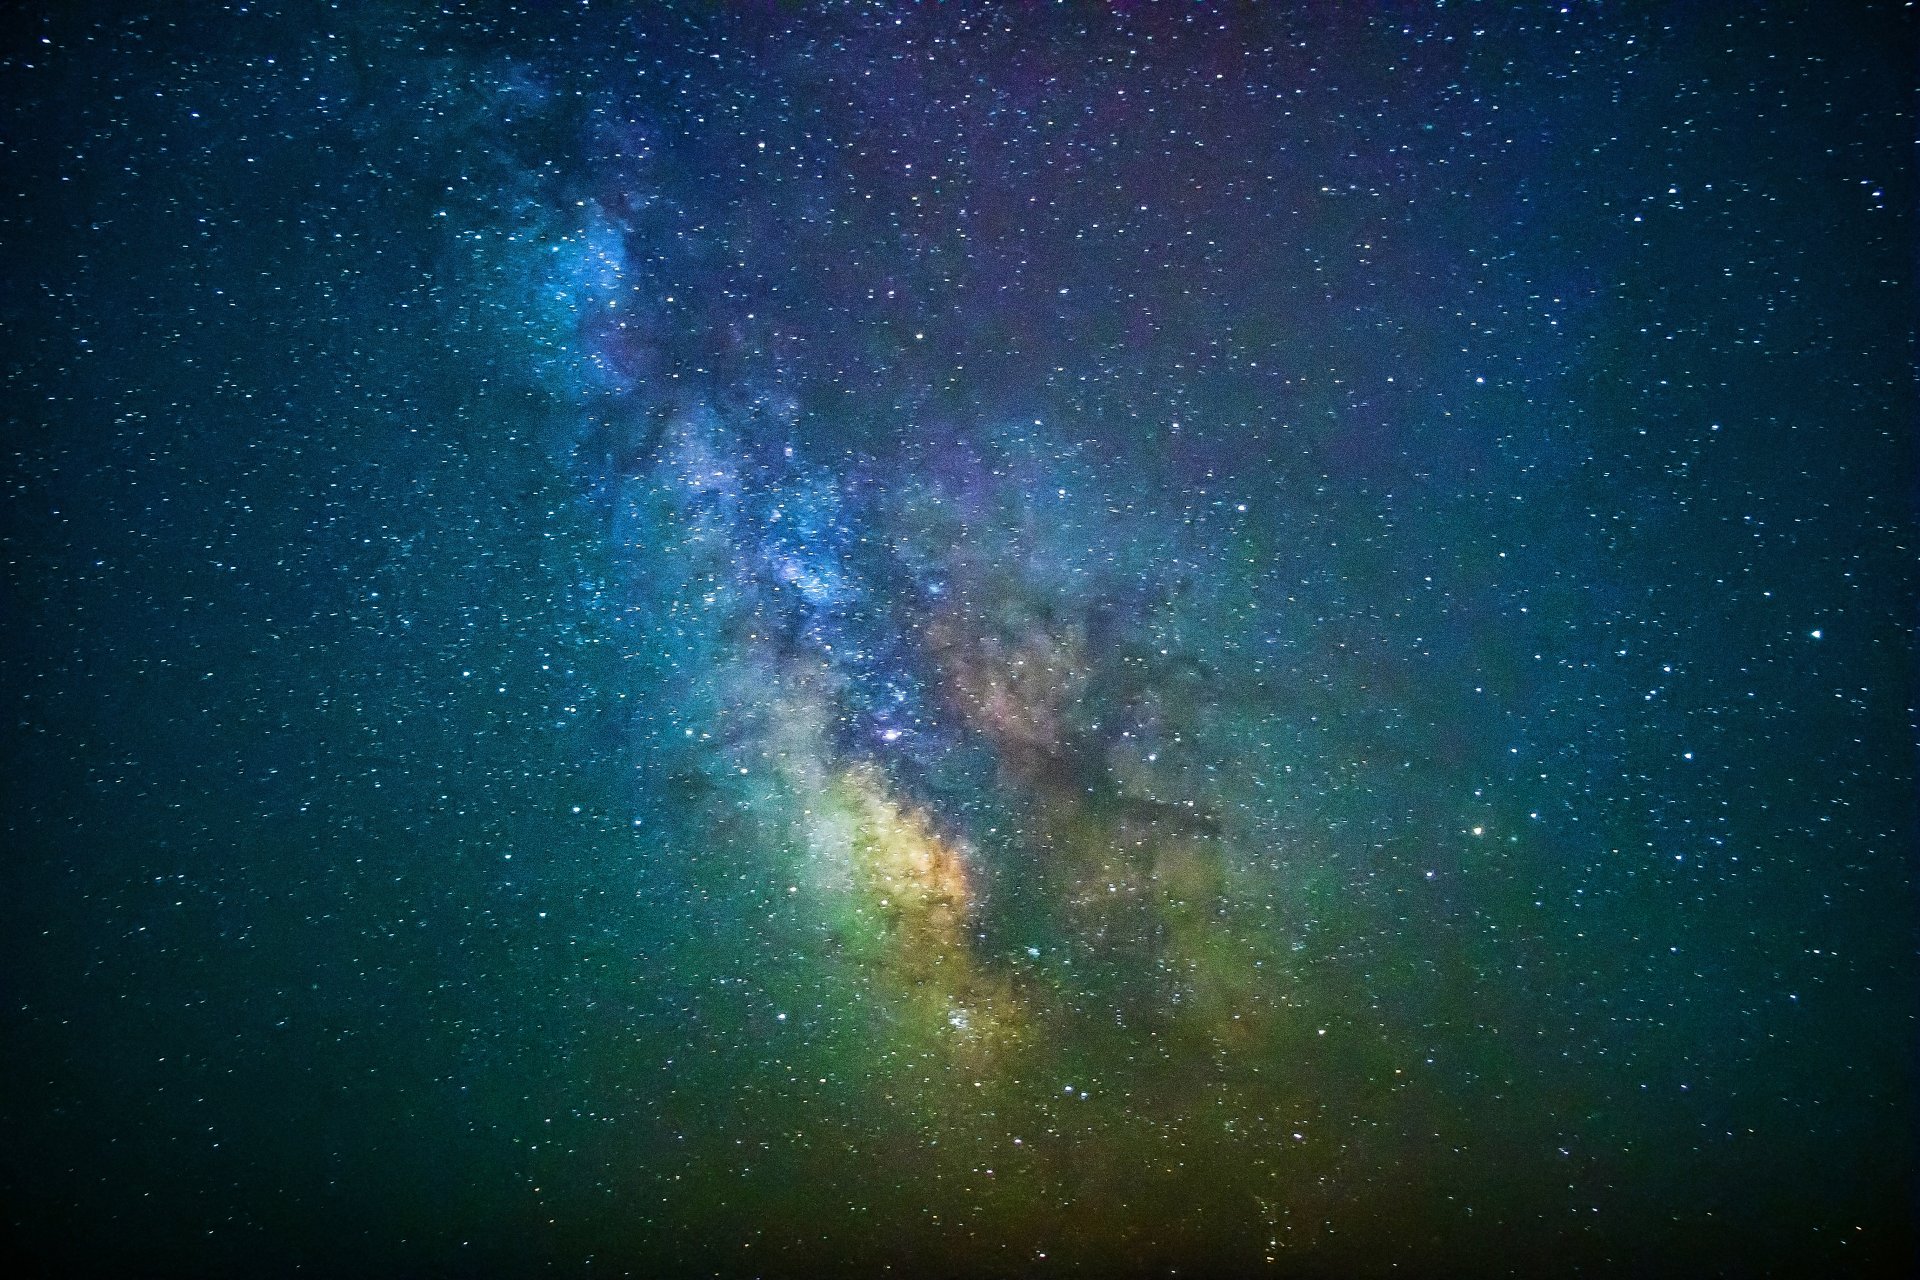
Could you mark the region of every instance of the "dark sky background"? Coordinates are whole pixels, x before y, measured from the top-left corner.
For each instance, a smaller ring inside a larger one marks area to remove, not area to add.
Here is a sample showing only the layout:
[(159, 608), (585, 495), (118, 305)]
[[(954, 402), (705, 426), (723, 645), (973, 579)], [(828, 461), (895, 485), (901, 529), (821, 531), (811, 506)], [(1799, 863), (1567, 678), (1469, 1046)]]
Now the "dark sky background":
[(1914, 1250), (1914, 16), (1899, 5), (766, 5), (27, 6), (6, 18), (0, 60), (3, 371), (0, 1198), (10, 1244), (50, 1272), (186, 1273), (973, 1274), (1902, 1273)]

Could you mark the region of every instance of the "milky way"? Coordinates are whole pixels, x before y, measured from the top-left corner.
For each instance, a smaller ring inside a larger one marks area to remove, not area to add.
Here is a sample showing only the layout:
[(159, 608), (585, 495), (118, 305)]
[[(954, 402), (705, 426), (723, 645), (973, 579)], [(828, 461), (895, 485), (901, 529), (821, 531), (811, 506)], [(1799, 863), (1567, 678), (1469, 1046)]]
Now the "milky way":
[(20, 877), (9, 945), (7, 1221), (47, 1263), (216, 1271), (1044, 1274), (1875, 1270), (1911, 1250), (1911, 98), (1912, 18), (1888, 6), (1845, 17), (1712, 5), (1634, 14), (1589, 7), (949, 6), (559, 6), (520, 16), (231, 8), (221, 19), (43, 14), (5, 59), (20, 191), (5, 206), (18, 354), (8, 380), (7, 681), (20, 773), (5, 806)]

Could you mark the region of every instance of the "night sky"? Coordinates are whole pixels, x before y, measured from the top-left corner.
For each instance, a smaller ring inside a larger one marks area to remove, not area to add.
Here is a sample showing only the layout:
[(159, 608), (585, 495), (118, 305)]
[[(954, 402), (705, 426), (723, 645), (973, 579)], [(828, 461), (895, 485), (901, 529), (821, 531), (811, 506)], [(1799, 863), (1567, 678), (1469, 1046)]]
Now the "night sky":
[(1901, 1274), (1914, 1250), (1914, 12), (1897, 5), (762, 4), (41, 6), (6, 18), (0, 51), (2, 822), (0, 1206), (9, 1247), (62, 1274), (795, 1275)]

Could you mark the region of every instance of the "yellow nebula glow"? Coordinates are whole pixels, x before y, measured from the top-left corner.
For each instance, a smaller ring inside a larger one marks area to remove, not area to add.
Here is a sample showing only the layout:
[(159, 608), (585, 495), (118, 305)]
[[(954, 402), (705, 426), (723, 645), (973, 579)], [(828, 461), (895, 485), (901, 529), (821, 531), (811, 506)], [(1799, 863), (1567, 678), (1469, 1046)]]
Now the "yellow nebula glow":
[(1018, 1037), (1022, 1006), (1005, 977), (984, 970), (971, 947), (969, 922), (974, 907), (969, 852), (962, 843), (940, 836), (923, 813), (893, 799), (879, 770), (861, 763), (834, 773), (823, 798), (816, 848), (843, 866), (848, 897), (843, 935), (868, 966), (897, 1011), (948, 1046), (957, 1060), (975, 1068)]
[(852, 870), (864, 904), (858, 909), (876, 914), (898, 943), (926, 963), (941, 964), (949, 954), (964, 950), (964, 925), (970, 910), (969, 871), (963, 851), (935, 833), (922, 813), (903, 808), (886, 794), (883, 780), (871, 766), (857, 765), (839, 772), (830, 783), (829, 800), (850, 822), (849, 838)]
[(924, 811), (895, 797), (885, 774), (871, 763), (838, 764), (828, 743), (831, 701), (823, 690), (789, 681), (776, 698), (768, 735), (770, 754), (796, 809), (805, 862), (797, 870), (841, 954), (854, 968), (861, 989), (894, 1031), (959, 1067), (984, 1071), (1022, 1034), (1023, 1004), (1006, 976), (989, 971), (974, 952), (971, 922), (975, 907), (973, 853), (962, 840), (941, 834)]

